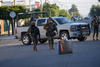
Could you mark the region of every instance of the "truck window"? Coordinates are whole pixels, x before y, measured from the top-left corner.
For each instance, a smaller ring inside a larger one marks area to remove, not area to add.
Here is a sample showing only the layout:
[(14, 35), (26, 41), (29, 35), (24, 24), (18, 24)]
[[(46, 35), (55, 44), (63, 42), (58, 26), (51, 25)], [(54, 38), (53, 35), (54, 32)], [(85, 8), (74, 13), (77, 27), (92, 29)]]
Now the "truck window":
[(69, 19), (67, 18), (66, 18), (53, 18), (60, 24), (64, 24), (73, 22)]
[(20, 27), (26, 27), (30, 25), (30, 19), (28, 18), (26, 19), (22, 19), (18, 20), (17, 26)]
[(47, 19), (39, 19), (37, 22), (37, 26), (44, 26), (45, 24), (45, 20)]
[[(50, 21), (57, 25), (56, 21), (53, 19)], [(47, 20), (48, 20), (48, 19), (47, 18)]]

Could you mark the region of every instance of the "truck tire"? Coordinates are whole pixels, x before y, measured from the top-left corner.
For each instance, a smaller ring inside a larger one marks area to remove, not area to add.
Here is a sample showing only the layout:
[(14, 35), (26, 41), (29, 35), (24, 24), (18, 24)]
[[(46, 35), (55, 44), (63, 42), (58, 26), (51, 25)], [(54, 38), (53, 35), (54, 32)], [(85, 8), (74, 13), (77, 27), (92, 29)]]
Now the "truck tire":
[(61, 38), (66, 37), (68, 39), (69, 39), (69, 35), (67, 31), (62, 31), (60, 34), (60, 38), (63, 39)]
[(88, 38), (86, 37), (82, 37), (78, 38), (78, 41), (84, 41)]
[(48, 40), (46, 39), (39, 39), (39, 41), (41, 44), (46, 42)]
[(31, 45), (31, 39), (29, 35), (25, 34), (24, 34), (21, 39), (22, 39), (22, 43), (25, 45)]

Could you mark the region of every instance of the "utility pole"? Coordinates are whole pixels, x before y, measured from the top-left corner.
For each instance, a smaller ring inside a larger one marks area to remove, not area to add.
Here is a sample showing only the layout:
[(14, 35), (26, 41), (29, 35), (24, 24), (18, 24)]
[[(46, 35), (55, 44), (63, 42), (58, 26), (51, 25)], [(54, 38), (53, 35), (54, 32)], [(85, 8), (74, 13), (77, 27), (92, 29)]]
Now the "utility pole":
[(50, 3), (50, 1), (49, 0), (45, 0), (45, 3)]
[(25, 0), (22, 1), (24, 1), (24, 5), (26, 5)]
[(3, 2), (5, 2), (5, 0), (0, 0)]
[(32, 11), (31, 2), (31, 0), (29, 0), (29, 10)]
[(14, 0), (13, 4), (15, 7), (16, 3), (16, 0)]
[(43, 4), (42, 0), (40, 0), (41, 4), (41, 13), (43, 10)]
[(0, 8), (2, 5), (1, 4), (1, 0), (0, 3)]

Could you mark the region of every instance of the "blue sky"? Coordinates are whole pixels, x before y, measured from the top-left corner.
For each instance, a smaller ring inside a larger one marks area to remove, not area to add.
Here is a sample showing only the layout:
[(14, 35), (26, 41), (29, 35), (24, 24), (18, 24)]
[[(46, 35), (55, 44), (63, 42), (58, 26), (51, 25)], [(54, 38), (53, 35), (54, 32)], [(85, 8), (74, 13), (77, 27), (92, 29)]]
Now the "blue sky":
[[(99, 0), (49, 0), (51, 4), (52, 3), (56, 3), (61, 9), (66, 9), (66, 10), (70, 9), (72, 4), (75, 4), (77, 7), (82, 16), (87, 16), (89, 12), (92, 5), (95, 4), (95, 5), (100, 4), (98, 1)], [(34, 4), (35, 1), (41, 1), (39, 0), (31, 0), (31, 4)], [(28, 3), (29, 5), (29, 0), (25, 0), (27, 5)], [(4, 0), (7, 1), (14, 1), (12, 0)], [(44, 2), (46, 0), (41, 0)], [(16, 0), (19, 1), (21, 0)]]

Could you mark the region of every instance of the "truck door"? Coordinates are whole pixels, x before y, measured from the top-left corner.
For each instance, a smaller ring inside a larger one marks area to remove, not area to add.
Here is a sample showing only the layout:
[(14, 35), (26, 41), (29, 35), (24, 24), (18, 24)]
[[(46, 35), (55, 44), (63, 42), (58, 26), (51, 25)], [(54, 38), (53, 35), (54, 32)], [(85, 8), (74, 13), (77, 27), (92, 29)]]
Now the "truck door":
[(41, 38), (46, 38), (46, 31), (44, 29), (44, 25), (46, 24), (45, 20), (46, 22), (46, 19), (38, 19), (36, 24), (38, 27), (40, 31)]

